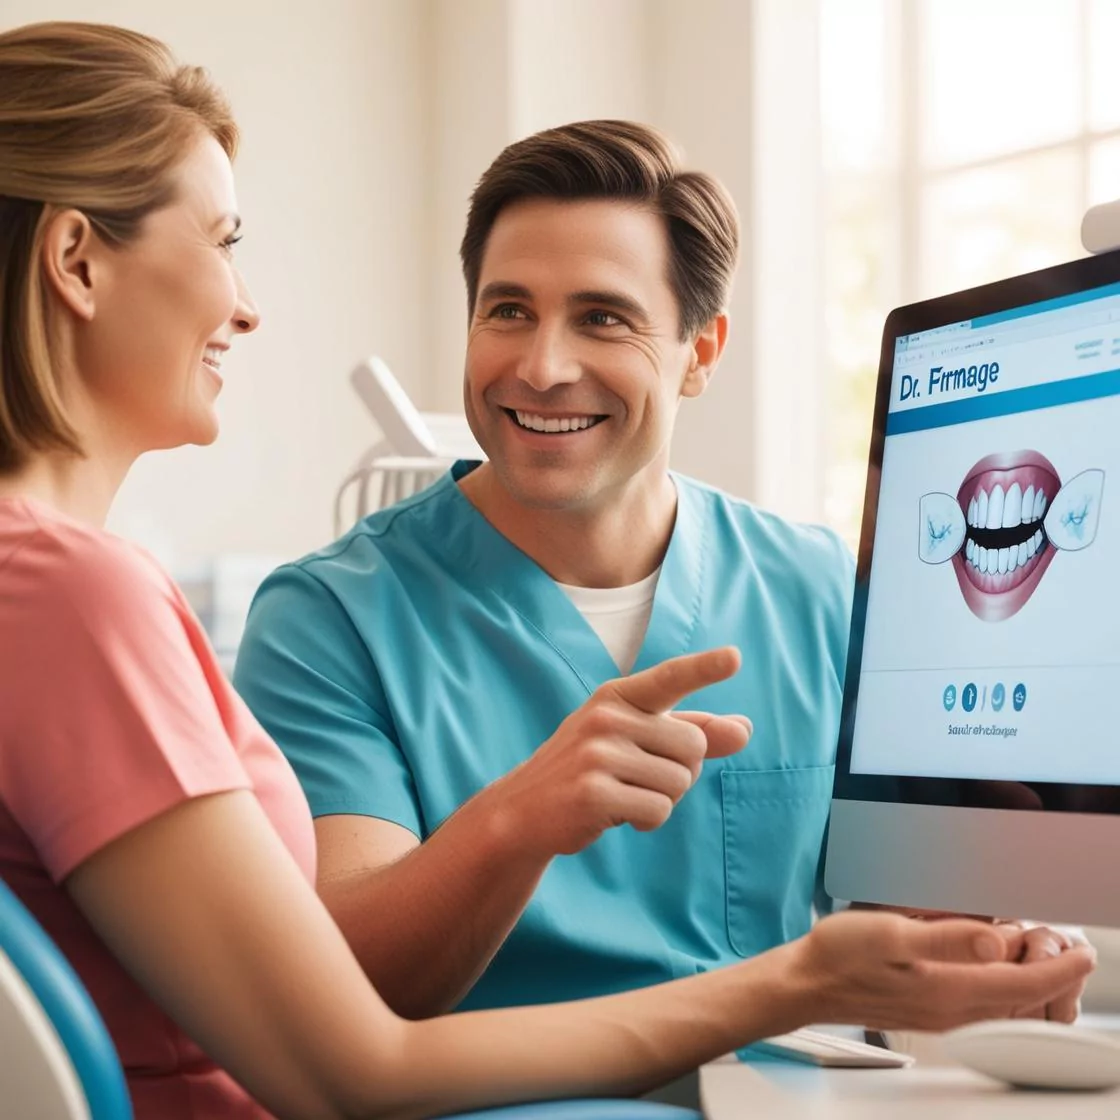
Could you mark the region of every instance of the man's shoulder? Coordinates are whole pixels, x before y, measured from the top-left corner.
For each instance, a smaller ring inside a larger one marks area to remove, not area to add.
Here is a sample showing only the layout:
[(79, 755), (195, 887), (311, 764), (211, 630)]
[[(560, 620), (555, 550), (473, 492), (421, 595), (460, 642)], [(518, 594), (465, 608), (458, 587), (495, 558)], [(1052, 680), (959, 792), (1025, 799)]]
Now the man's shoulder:
[(854, 563), (850, 550), (838, 533), (823, 525), (795, 521), (762, 507), (747, 499), (730, 494), (711, 485), (678, 475), (675, 481), (700, 509), (705, 520), (722, 528), (726, 548), (739, 548), (757, 564), (778, 563), (788, 575), (801, 572), (812, 576), (831, 572), (846, 581), (851, 578)]
[(387, 606), (404, 598), (415, 602), (407, 587), (422, 572), (429, 572), (432, 564), (443, 566), (448, 552), (446, 541), (459, 504), (448, 500), (447, 488), (455, 484), (447, 476), (429, 488), (395, 505), (367, 516), (330, 544), (277, 567), (260, 584), (250, 605), (244, 642), (251, 645), (258, 636), (281, 630), (289, 633), (305, 627), (333, 632), (363, 630), (390, 616)]
[(430, 553), (439, 549), (457, 514), (458, 504), (449, 499), (449, 488), (455, 483), (446, 477), (429, 488), (386, 509), (376, 511), (361, 520), (333, 542), (284, 565), (278, 570), (298, 571), (330, 586), (357, 577), (365, 581), (390, 574), (402, 565), (410, 565), (418, 552)]

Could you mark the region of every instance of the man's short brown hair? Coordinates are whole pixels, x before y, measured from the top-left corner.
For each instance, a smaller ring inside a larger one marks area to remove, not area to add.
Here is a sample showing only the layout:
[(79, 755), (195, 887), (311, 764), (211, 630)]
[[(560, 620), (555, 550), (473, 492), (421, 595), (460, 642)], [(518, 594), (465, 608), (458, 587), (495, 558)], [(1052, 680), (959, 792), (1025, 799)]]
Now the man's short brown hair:
[(664, 136), (648, 126), (626, 121), (604, 120), (580, 122), (542, 131), (506, 147), (484, 173), (473, 193), (460, 253), (467, 290), (469, 315), (474, 312), (484, 251), (492, 227), (503, 209), (520, 200), (538, 198), (559, 200), (612, 199), (647, 206), (665, 219), (670, 251), (669, 281), (679, 305), (681, 340), (691, 337), (726, 307), (738, 257), (739, 225), (734, 202), (719, 182), (705, 173), (682, 170), (677, 152)]

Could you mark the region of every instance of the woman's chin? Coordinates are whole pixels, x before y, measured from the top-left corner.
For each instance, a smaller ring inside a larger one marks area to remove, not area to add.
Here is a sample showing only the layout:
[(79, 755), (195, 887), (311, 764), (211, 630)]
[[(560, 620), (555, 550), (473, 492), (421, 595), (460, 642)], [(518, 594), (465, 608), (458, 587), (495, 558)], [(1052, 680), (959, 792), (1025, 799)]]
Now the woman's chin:
[(220, 429), (218, 418), (215, 414), (208, 423), (200, 424), (194, 436), (186, 442), (198, 446), (209, 446), (217, 440)]
[(166, 426), (161, 434), (148, 440), (148, 450), (170, 450), (185, 446), (209, 446), (215, 442), (219, 434), (219, 421), (216, 413), (212, 410), (201, 411), (198, 415), (190, 417), (188, 421)]

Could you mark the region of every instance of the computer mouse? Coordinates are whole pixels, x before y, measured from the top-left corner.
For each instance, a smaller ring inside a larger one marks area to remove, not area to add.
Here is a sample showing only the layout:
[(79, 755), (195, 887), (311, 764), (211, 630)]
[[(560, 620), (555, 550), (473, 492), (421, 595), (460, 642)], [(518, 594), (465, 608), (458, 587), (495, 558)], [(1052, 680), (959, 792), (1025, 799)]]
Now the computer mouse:
[(1016, 1087), (1073, 1090), (1104, 1090), (1120, 1085), (1120, 1038), (1074, 1026), (1035, 1020), (1001, 1020), (979, 1023), (950, 1032), (943, 1039), (944, 1049), (953, 1059), (970, 1068)]

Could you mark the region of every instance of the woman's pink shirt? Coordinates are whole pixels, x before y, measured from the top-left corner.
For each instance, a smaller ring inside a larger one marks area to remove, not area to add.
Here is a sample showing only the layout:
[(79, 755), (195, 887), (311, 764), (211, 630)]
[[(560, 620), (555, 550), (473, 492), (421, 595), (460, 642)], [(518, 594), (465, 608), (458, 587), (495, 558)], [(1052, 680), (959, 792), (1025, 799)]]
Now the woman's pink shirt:
[(0, 501), (0, 875), (50, 934), (85, 983), (104, 1018), (125, 1068), (138, 1120), (260, 1120), (268, 1114), (178, 1028), (125, 972), (73, 904), (63, 884), (70, 872), (112, 841), (192, 798), (232, 790), (251, 790), (309, 882), (315, 881), (315, 839), (308, 805), (288, 763), (230, 686), (195, 615), (170, 577), (148, 555), (119, 538), (66, 517), (37, 502), (6, 498)]

